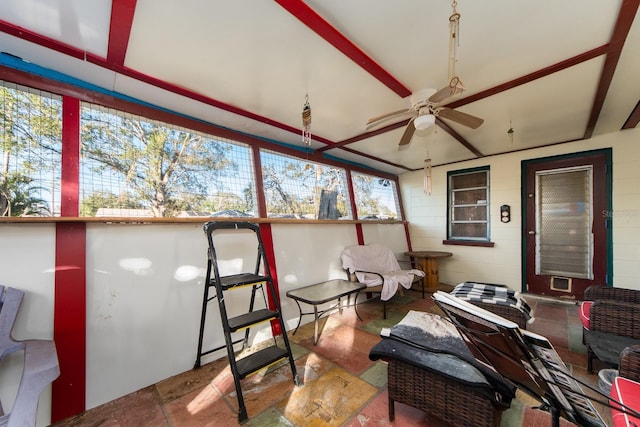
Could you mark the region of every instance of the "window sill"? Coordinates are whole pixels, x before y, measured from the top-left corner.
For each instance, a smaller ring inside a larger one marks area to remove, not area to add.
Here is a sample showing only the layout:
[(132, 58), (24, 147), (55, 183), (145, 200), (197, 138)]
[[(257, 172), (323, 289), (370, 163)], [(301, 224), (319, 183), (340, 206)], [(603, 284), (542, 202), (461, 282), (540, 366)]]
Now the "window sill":
[(464, 240), (443, 240), (442, 244), (447, 245), (472, 246), (481, 247), (494, 247), (495, 243), (490, 241), (486, 241)]
[(349, 219), (339, 220), (324, 219), (272, 218), (244, 217), (190, 217), (186, 218), (168, 217), (86, 217), (53, 216), (49, 217), (0, 217), (0, 224), (5, 223), (61, 223), (65, 222), (80, 223), (111, 223), (116, 224), (120, 223), (129, 224), (168, 223), (193, 223), (200, 224), (210, 221), (235, 221), (239, 222), (244, 221), (255, 223), (290, 224), (319, 224), (323, 225), (330, 224), (407, 224), (408, 222), (404, 220), (357, 220)]

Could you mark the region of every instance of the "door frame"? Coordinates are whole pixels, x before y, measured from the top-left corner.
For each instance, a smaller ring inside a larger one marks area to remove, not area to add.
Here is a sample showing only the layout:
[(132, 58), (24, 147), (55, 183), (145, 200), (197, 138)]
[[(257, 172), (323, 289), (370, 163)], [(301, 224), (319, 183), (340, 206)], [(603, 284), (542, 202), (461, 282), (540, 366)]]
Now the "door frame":
[(604, 148), (585, 151), (525, 160), (521, 160), (521, 210), (522, 214), (521, 231), (521, 291), (526, 293), (527, 273), (527, 203), (526, 172), (527, 166), (538, 163), (542, 163), (561, 160), (572, 159), (596, 155), (604, 155), (606, 164), (605, 185), (608, 196), (606, 200), (606, 213), (600, 213), (594, 212), (594, 215), (599, 214), (606, 215), (605, 219), (606, 237), (606, 264), (605, 285), (609, 287), (613, 286), (613, 238), (612, 191), (613, 187), (612, 148)]

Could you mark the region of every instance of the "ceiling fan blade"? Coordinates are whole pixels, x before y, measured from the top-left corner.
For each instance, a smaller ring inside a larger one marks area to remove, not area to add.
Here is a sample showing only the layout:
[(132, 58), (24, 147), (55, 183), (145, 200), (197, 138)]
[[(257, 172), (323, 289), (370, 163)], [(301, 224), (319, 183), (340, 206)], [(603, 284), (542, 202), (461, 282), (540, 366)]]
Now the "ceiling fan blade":
[(474, 129), (478, 128), (479, 126), (483, 124), (484, 120), (475, 116), (445, 107), (443, 107), (436, 110), (434, 114), (438, 117), (446, 119), (451, 120), (464, 126)]
[(407, 126), (403, 134), (399, 143), (399, 147), (405, 146), (406, 145), (410, 143), (414, 134), (416, 129), (414, 123), (414, 119), (411, 119), (407, 125)]
[(416, 113), (413, 109), (405, 109), (397, 111), (388, 113), (374, 117), (368, 120), (364, 129), (368, 130), (385, 122), (395, 119), (401, 119), (407, 117), (407, 118)]
[(449, 85), (439, 90), (431, 96), (429, 97), (428, 101), (433, 104), (439, 103), (455, 95), (462, 93), (465, 89), (459, 77), (454, 76), (449, 83)]
[(439, 103), (451, 97), (457, 93), (455, 88), (449, 87), (451, 86), (446, 86), (436, 92), (428, 98), (428, 102), (435, 104)]

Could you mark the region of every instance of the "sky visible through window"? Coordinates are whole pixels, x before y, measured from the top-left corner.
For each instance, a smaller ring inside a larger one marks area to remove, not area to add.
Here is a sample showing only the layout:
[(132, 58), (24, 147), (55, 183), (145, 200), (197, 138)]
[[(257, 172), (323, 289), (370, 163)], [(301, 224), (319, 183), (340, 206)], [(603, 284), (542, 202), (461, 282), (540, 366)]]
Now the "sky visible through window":
[[(258, 217), (256, 180), (251, 147), (247, 144), (210, 135), (94, 104), (82, 102), (81, 114), (80, 216), (143, 217), (223, 216), (236, 217)], [(0, 81), (1, 98), (0, 153), (3, 159), (0, 177), (0, 207), (3, 216), (60, 216), (62, 97)], [(273, 151), (260, 149), (261, 173), (268, 218), (355, 219), (348, 189), (347, 169)], [(400, 219), (396, 182), (371, 174), (351, 172), (358, 219)]]

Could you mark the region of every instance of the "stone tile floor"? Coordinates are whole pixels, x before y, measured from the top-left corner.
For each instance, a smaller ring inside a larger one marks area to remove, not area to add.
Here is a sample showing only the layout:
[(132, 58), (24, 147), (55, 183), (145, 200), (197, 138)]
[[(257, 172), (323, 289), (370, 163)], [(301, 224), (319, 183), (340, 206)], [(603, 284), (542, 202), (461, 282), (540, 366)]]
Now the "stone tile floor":
[[(295, 335), (289, 332), (298, 372), (305, 385), (297, 388), (293, 383), (289, 363), (282, 363), (243, 380), (243, 393), (249, 418), (245, 426), (342, 426), (353, 427), (382, 426), (416, 426), (447, 427), (447, 422), (430, 417), (423, 411), (396, 402), (395, 421), (389, 423), (386, 381), (386, 363), (368, 359), (369, 349), (379, 341), (380, 328), (391, 326), (400, 321), (409, 310), (438, 311), (428, 295), (422, 300), (421, 293), (409, 290), (387, 304), (387, 320), (382, 320), (382, 305), (376, 298), (357, 305), (363, 321), (358, 320), (352, 307), (333, 313), (322, 320), (318, 346), (313, 346), (313, 322), (302, 325)], [(227, 362), (223, 358), (173, 377), (55, 424), (56, 427), (82, 426), (237, 426), (237, 402), (233, 380)], [(586, 372), (586, 354), (575, 302), (525, 296), (535, 312), (535, 322), (528, 326), (528, 330), (547, 336), (574, 375), (597, 387), (597, 375)], [(536, 409), (538, 402), (520, 392), (510, 408), (503, 413), (501, 427), (552, 425), (549, 413)], [(608, 409), (597, 406), (605, 421), (611, 423)], [(561, 419), (561, 427), (574, 425)]]

